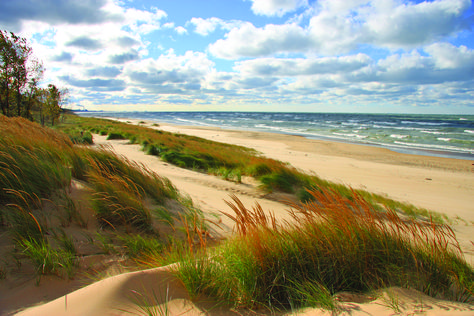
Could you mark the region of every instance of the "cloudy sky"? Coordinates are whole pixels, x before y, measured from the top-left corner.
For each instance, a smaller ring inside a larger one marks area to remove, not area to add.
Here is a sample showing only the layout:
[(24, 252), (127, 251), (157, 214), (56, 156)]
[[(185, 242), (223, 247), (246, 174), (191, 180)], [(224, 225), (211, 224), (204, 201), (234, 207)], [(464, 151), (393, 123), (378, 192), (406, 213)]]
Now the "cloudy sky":
[(407, 1), (403, 0), (87, 0), (0, 0), (0, 28), (17, 33), (28, 39), (35, 53), (47, 69), (44, 80), (70, 89), (70, 104), (93, 110), (203, 111), (208, 110), (241, 111), (276, 111), (442, 113), (474, 114), (474, 7), (470, 0)]

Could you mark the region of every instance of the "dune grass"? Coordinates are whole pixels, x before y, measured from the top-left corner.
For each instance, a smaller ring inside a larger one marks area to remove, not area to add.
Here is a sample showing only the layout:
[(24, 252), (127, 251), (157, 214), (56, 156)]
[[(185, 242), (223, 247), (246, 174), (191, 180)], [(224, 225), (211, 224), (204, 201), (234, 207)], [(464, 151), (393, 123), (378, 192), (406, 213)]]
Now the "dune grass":
[[(166, 160), (185, 167), (215, 173), (235, 181), (243, 175), (254, 176), (267, 189), (297, 194), (302, 202), (291, 204), (293, 220), (280, 223), (257, 205), (250, 210), (235, 197), (227, 203), (235, 213), (226, 215), (235, 221), (237, 235), (215, 247), (208, 245), (209, 233), (202, 212), (193, 206), (192, 201), (180, 195), (170, 182), (144, 167), (117, 155), (106, 148), (94, 150), (85, 146), (73, 145), (86, 143), (20, 118), (6, 118), (0, 115), (0, 229), (7, 231), (15, 246), (14, 258), (18, 261), (28, 260), (33, 266), (37, 275), (50, 274), (72, 277), (78, 267), (78, 255), (74, 238), (66, 234), (66, 227), (73, 225), (84, 228), (84, 221), (75, 213), (80, 212), (68, 194), (72, 181), (78, 179), (84, 182), (92, 192), (92, 208), (103, 229), (90, 237), (92, 243), (101, 245), (102, 253), (119, 254), (147, 265), (168, 260), (181, 262), (175, 271), (192, 296), (208, 295), (233, 306), (249, 308), (262, 307), (272, 310), (292, 310), (307, 306), (338, 310), (334, 294), (342, 291), (365, 292), (390, 286), (398, 286), (417, 289), (432, 296), (464, 302), (473, 302), (474, 286), (474, 271), (464, 260), (453, 232), (448, 226), (434, 222), (402, 218), (395, 211), (421, 213), (412, 207), (363, 191), (355, 191), (303, 173), (283, 163), (260, 156), (255, 151), (241, 147), (104, 120), (73, 118), (66, 120), (71, 131), (85, 133), (119, 134)], [(166, 222), (179, 236), (161, 236), (155, 225), (156, 221)], [(57, 204), (61, 227), (54, 226), (47, 204)], [(167, 204), (171, 200), (182, 212), (169, 212)], [(1, 277), (7, 277), (7, 267), (1, 267)]]
[[(76, 269), (79, 255), (75, 249), (76, 239), (65, 230), (83, 230), (86, 235), (88, 223), (83, 217), (80, 209), (70, 195), (72, 181), (81, 181), (89, 190), (90, 207), (101, 228), (107, 228), (101, 234), (91, 235), (90, 240), (92, 244), (100, 243), (99, 237), (110, 229), (113, 239), (108, 247), (131, 259), (151, 253), (156, 254), (167, 241), (168, 236), (163, 236), (164, 241), (160, 241), (158, 221), (162, 218), (167, 218), (169, 223), (179, 226), (179, 222), (171, 220), (180, 216), (202, 216), (185, 197), (181, 196), (169, 180), (161, 177), (144, 166), (117, 155), (107, 148), (95, 149), (85, 146), (83, 142), (75, 142), (67, 135), (21, 118), (8, 118), (0, 115), (0, 228), (3, 236), (8, 236), (14, 245), (12, 255), (19, 264), (28, 261), (33, 267), (37, 275), (50, 274), (72, 277)], [(166, 208), (174, 200), (172, 213)]]
[(447, 225), (402, 219), (390, 209), (381, 212), (375, 209), (354, 191), (350, 200), (336, 192), (315, 190), (310, 193), (315, 201), (291, 205), (294, 221), (278, 223), (257, 205), (251, 210), (247, 208), (235, 197), (229, 203), (236, 215), (226, 214), (235, 221), (238, 236), (213, 249), (206, 249), (200, 253), (184, 256), (175, 272), (193, 296), (204, 294), (214, 297), (232, 306), (249, 308), (262, 307), (275, 311), (311, 307), (320, 307), (333, 310), (338, 307), (333, 294), (343, 291), (362, 293), (391, 286), (414, 288), (432, 296), (464, 302), (473, 302), (474, 288), (474, 271), (464, 260), (453, 232)]
[[(300, 201), (305, 202), (313, 198), (306, 190), (321, 189), (328, 189), (337, 191), (347, 198), (351, 198), (352, 190), (343, 185), (330, 182), (313, 175), (306, 174), (289, 165), (277, 160), (264, 157), (254, 150), (249, 148), (212, 141), (188, 135), (170, 133), (150, 128), (142, 125), (134, 125), (106, 119), (79, 117), (75, 115), (68, 115), (66, 123), (58, 126), (62, 130), (82, 130), (105, 135), (118, 134), (132, 143), (141, 144), (144, 152), (148, 154), (157, 156), (166, 161), (177, 166), (216, 175), (230, 181), (241, 182), (243, 176), (250, 176), (260, 181), (261, 187), (269, 192), (278, 191), (294, 194)], [(356, 192), (361, 195), (376, 208), (382, 209), (384, 205), (415, 218), (422, 216), (426, 218), (432, 218), (436, 221), (442, 223), (450, 220), (441, 215), (425, 209), (421, 209), (409, 204), (398, 202), (385, 197), (362, 190)]]

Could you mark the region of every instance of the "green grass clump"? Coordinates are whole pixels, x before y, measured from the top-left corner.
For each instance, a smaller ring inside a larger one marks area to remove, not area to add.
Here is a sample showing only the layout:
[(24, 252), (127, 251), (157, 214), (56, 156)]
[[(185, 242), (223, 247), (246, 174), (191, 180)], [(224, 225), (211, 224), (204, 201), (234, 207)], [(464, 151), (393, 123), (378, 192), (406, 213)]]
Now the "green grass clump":
[(315, 201), (292, 205), (294, 221), (278, 224), (272, 216), (266, 215), (258, 205), (252, 210), (247, 209), (236, 197), (231, 205), (236, 215), (227, 215), (235, 220), (239, 235), (215, 249), (187, 257), (176, 272), (192, 295), (207, 294), (234, 306), (245, 307), (265, 307), (272, 310), (297, 308), (311, 306), (335, 308), (333, 295), (339, 291), (364, 292), (390, 286), (398, 286), (418, 289), (432, 296), (467, 302), (473, 302), (474, 286), (474, 271), (464, 260), (453, 232), (448, 226), (433, 223), (402, 219), (390, 209), (383, 212), (375, 211), (369, 203), (354, 193), (350, 200), (335, 192), (315, 190), (311, 192)]
[(67, 276), (71, 278), (78, 263), (76, 253), (69, 250), (60, 248), (58, 249), (53, 248), (50, 243), (43, 241), (44, 242), (39, 242), (32, 240), (22, 239), (19, 244), (22, 249), (22, 253), (31, 261), (38, 275), (55, 274), (62, 276)]
[(93, 202), (93, 207), (96, 213), (98, 219), (102, 225), (114, 227), (117, 225), (129, 225), (142, 230), (149, 230), (151, 223), (151, 216), (149, 207), (147, 206), (146, 199), (152, 199), (155, 203), (162, 204), (167, 198), (176, 199), (178, 194), (175, 188), (168, 180), (161, 177), (144, 166), (130, 161), (111, 152), (103, 150), (99, 152), (87, 152), (84, 157), (87, 162), (84, 178), (91, 183), (95, 191)]
[(107, 140), (120, 140), (127, 139), (127, 137), (121, 133), (117, 132), (112, 132), (108, 134)]
[(81, 132), (77, 133), (77, 132), (73, 134), (69, 134), (70, 137), (72, 142), (76, 144), (81, 144), (90, 145), (94, 143), (92, 134), (90, 132), (86, 131), (87, 132)]
[(144, 236), (137, 234), (135, 235), (128, 235), (120, 236), (119, 238), (123, 243), (127, 255), (131, 258), (137, 259), (138, 258), (153, 256), (156, 256), (162, 253), (164, 245), (156, 236)]

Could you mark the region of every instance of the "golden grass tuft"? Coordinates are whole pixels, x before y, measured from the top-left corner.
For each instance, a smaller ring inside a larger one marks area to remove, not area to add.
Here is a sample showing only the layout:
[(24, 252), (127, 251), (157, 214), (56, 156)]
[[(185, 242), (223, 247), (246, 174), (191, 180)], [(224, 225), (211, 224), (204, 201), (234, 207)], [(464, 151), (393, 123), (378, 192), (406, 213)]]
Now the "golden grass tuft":
[[(390, 209), (380, 212), (355, 192), (348, 198), (334, 191), (320, 189), (311, 191), (314, 200), (306, 203), (289, 203), (293, 220), (277, 223), (271, 214), (265, 212), (258, 205), (251, 209), (246, 208), (234, 195), (228, 204), (237, 215), (225, 214), (235, 221), (238, 236), (197, 258), (191, 257), (182, 265), (178, 274), (193, 295), (204, 294), (214, 296), (229, 304), (244, 307), (264, 306), (273, 310), (304, 307), (310, 305), (332, 306), (327, 299), (340, 291), (365, 292), (384, 287), (397, 286), (417, 289), (432, 296), (466, 302), (473, 302), (474, 270), (465, 262), (453, 231), (446, 225), (403, 218)], [(317, 300), (321, 296), (325, 302)], [(211, 278), (205, 280), (201, 275)]]

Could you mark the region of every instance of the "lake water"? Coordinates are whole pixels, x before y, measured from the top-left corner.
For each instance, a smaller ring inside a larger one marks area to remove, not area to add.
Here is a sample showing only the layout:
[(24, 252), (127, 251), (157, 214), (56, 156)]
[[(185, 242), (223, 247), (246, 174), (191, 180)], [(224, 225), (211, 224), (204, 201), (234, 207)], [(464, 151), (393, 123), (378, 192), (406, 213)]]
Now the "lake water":
[(474, 115), (416, 115), (382, 114), (316, 113), (220, 112), (75, 112), (81, 116), (127, 118), (183, 125), (219, 127), (226, 129), (259, 131), (289, 134), (303, 136), (309, 138), (364, 144), (388, 148), (398, 152), (474, 160)]

